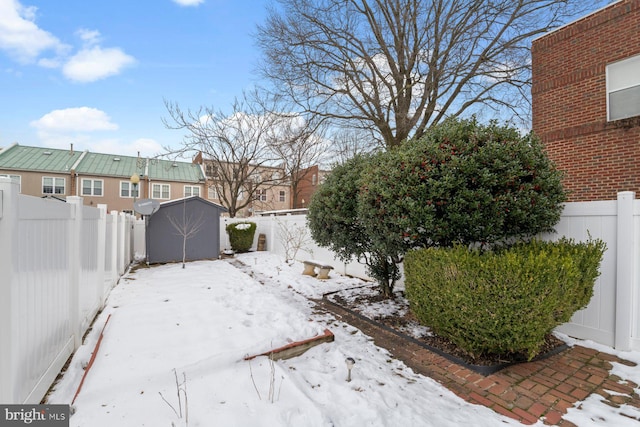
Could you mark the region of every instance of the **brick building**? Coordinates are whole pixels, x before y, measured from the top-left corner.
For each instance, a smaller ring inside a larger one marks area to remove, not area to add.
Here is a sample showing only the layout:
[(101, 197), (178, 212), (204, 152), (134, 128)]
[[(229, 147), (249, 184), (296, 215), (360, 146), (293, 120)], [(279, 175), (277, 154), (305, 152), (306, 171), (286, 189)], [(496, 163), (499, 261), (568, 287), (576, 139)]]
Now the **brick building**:
[(543, 141), (551, 158), (566, 174), (564, 183), (571, 201), (612, 200), (618, 191), (634, 191), (640, 196), (640, 0), (620, 0), (534, 40), (532, 44), (532, 82), (533, 130)]

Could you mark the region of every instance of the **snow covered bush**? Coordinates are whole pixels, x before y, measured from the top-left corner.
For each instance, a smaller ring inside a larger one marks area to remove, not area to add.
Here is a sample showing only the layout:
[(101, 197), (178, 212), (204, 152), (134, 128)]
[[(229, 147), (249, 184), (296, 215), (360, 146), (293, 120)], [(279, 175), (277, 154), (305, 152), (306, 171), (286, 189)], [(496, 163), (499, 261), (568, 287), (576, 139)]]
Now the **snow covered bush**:
[(226, 227), (227, 234), (229, 235), (230, 243), (233, 250), (238, 253), (248, 252), (252, 246), (257, 225), (255, 222), (240, 222), (228, 224)]

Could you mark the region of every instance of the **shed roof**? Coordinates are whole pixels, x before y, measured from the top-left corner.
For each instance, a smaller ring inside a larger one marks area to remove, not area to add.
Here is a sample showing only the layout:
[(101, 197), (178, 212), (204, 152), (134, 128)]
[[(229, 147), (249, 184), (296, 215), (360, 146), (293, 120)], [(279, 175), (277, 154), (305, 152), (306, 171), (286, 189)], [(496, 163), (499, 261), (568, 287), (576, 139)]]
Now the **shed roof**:
[(0, 169), (28, 170), (46, 172), (53, 172), (68, 173), (72, 168), (74, 164), (80, 157), (83, 153), (77, 151), (37, 147), (23, 146), (16, 144), (3, 150), (0, 154)]
[(228, 209), (223, 206), (210, 201), (198, 196), (190, 196), (188, 197), (171, 200), (160, 203), (160, 207), (164, 207), (171, 206), (179, 204), (183, 202), (187, 203), (191, 202), (196, 201), (206, 204), (219, 210), (223, 212), (228, 212)]

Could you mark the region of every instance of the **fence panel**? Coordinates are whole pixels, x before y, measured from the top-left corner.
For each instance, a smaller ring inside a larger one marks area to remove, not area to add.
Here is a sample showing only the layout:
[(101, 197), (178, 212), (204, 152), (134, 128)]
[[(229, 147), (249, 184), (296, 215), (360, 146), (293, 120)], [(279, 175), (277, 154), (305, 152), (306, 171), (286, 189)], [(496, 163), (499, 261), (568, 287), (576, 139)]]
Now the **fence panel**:
[(594, 295), (586, 308), (575, 313), (570, 322), (558, 328), (558, 330), (569, 335), (593, 340), (613, 347), (615, 339), (616, 286), (617, 232), (617, 201), (604, 201), (602, 202), (583, 202), (567, 203), (560, 221), (556, 226), (556, 233), (543, 235), (544, 239), (555, 240), (563, 236), (578, 241), (587, 241), (590, 237), (602, 239), (608, 245), (600, 267), (601, 274), (594, 285)]
[[(623, 350), (640, 350), (640, 200), (635, 199), (635, 194), (630, 192), (620, 192), (616, 201), (604, 201), (567, 203), (555, 233), (542, 235), (543, 239), (554, 240), (565, 237), (580, 241), (596, 238), (602, 239), (608, 245), (600, 267), (601, 273), (594, 286), (594, 295), (587, 307), (575, 313), (570, 322), (560, 326), (559, 331), (578, 338), (587, 339)], [(256, 217), (239, 219), (225, 218), (221, 227), (221, 247), (230, 248), (227, 234), (224, 228), (228, 223), (248, 220), (258, 223), (253, 249), (255, 250), (259, 234), (265, 234), (268, 251), (287, 257), (287, 239), (293, 239), (303, 234), (310, 235), (306, 225), (306, 215), (291, 215)], [(313, 259), (332, 264), (339, 273), (367, 278), (365, 266), (356, 262), (344, 263), (336, 259), (331, 251), (319, 247), (308, 237), (294, 257), (298, 260)]]
[[(7, 179), (0, 179), (0, 305), (0, 402), (11, 404), (40, 402), (69, 356), (80, 344), (80, 340), (95, 314), (102, 307), (105, 272), (107, 219), (105, 210), (82, 206), (82, 198), (68, 197), (68, 203), (22, 195), (18, 191), (18, 186)], [(118, 256), (128, 251), (124, 247), (115, 248)]]

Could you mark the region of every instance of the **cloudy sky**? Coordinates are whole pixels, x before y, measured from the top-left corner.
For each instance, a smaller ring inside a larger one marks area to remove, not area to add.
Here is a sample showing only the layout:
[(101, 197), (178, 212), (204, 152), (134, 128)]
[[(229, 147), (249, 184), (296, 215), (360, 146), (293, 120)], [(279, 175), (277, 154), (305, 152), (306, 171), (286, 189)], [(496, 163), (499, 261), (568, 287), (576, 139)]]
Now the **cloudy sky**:
[(67, 148), (74, 142), (74, 149), (128, 155), (155, 155), (168, 145), (178, 146), (183, 136), (179, 131), (166, 130), (160, 118), (168, 116), (162, 100), (176, 101), (182, 108), (212, 107), (228, 110), (233, 100), (257, 81), (255, 70), (259, 55), (251, 36), (264, 17), (267, 0), (165, 0), (143, 1), (119, 0), (100, 1), (74, 0), (0, 0), (0, 148), (16, 142), (22, 145)]

